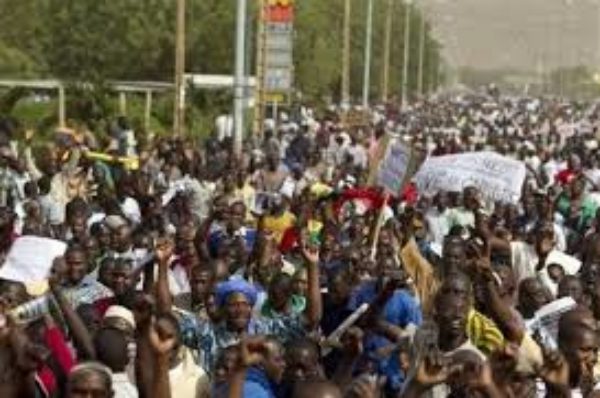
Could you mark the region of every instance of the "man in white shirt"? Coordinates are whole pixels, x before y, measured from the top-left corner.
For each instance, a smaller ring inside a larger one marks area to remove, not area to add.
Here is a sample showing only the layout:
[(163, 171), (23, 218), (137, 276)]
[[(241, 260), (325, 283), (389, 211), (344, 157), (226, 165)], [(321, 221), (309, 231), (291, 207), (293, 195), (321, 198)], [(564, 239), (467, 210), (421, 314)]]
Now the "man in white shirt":
[(551, 292), (554, 297), (557, 293), (557, 283), (548, 272), (548, 267), (554, 264), (560, 266), (566, 275), (573, 275), (577, 273), (581, 264), (579, 260), (555, 249), (554, 225), (548, 222), (537, 224), (533, 232), (535, 240), (533, 244), (520, 241), (515, 241), (510, 243), (510, 251), (512, 263), (516, 278), (518, 282), (531, 277), (538, 277), (547, 289)]
[(448, 204), (449, 202), (447, 192), (439, 192), (434, 198), (434, 205), (427, 210), (425, 217), (430, 241), (440, 245), (443, 244), (445, 236), (449, 233), (450, 225)]

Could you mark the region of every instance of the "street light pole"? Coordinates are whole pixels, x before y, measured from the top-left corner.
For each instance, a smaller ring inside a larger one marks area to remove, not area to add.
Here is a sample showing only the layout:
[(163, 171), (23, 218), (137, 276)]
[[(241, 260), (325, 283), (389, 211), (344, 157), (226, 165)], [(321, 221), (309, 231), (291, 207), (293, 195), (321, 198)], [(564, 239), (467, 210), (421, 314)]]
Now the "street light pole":
[(418, 91), (419, 95), (423, 96), (425, 94), (424, 89), (424, 58), (425, 52), (426, 26), (426, 22), (425, 15), (423, 9), (422, 10), (420, 16), (421, 17), (419, 46), (419, 53), (418, 76)]
[(185, 67), (185, 11), (186, 9), (185, 0), (177, 0), (176, 38), (175, 61), (175, 85), (173, 131), (175, 135), (179, 136), (183, 135), (185, 114), (185, 83), (184, 79)]
[(382, 102), (387, 102), (388, 98), (389, 74), (390, 53), (391, 39), (393, 8), (393, 0), (387, 0), (387, 8), (385, 28), (384, 46), (382, 78), (381, 97)]
[(411, 18), (412, 0), (405, 0), (405, 9), (404, 32), (404, 45), (403, 64), (402, 79), (401, 102), (401, 106), (404, 110), (407, 104), (408, 86), (409, 65), (410, 61), (410, 50)]
[(245, 62), (245, 47), (246, 18), (247, 0), (238, 0), (237, 5), (236, 32), (235, 72), (234, 79), (234, 152), (237, 156), (241, 156), (243, 138), (244, 116), (244, 94), (245, 78), (244, 74)]
[(363, 93), (362, 104), (363, 108), (367, 108), (369, 104), (370, 78), (371, 67), (372, 37), (373, 11), (373, 0), (368, 0), (367, 7), (366, 38), (365, 36), (365, 56), (364, 54), (365, 61), (364, 68), (363, 89)]
[(350, 27), (351, 9), (351, 0), (345, 0), (344, 5), (344, 18), (343, 35), (342, 76), (342, 81), (341, 104), (345, 106), (349, 105), (350, 101), (349, 87), (350, 81), (349, 82), (350, 66), (350, 39), (351, 31)]

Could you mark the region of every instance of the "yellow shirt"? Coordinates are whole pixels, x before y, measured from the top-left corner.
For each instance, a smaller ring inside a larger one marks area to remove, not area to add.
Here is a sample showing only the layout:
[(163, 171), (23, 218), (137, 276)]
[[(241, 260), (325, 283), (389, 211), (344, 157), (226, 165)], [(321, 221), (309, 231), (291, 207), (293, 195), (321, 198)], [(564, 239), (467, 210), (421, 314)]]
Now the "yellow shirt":
[(273, 233), (276, 242), (279, 244), (286, 230), (293, 226), (296, 220), (294, 214), (286, 210), (282, 215), (276, 217), (274, 216), (266, 216), (264, 219), (264, 227), (266, 231)]

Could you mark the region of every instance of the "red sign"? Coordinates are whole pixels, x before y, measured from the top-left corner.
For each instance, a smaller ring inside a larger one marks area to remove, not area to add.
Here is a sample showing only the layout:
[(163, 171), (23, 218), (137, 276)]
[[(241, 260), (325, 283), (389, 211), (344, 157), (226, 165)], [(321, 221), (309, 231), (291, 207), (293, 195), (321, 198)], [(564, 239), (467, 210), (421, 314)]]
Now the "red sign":
[(294, 18), (293, 0), (269, 0), (266, 7), (265, 14), (265, 22), (288, 23), (292, 22)]

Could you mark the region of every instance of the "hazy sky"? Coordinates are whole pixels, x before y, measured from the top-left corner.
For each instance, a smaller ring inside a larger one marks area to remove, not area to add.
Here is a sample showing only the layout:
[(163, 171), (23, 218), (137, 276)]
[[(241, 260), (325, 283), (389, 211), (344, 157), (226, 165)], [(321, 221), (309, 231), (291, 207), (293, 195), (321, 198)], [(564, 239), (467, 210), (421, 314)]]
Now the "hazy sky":
[(483, 68), (510, 67), (542, 71), (546, 68), (561, 65), (597, 65), (600, 71), (600, 33), (598, 28), (600, 16), (600, 0), (416, 0), (417, 5), (424, 3), (428, 14), (434, 21), (434, 34), (444, 45), (446, 58), (452, 66), (473, 66)]

